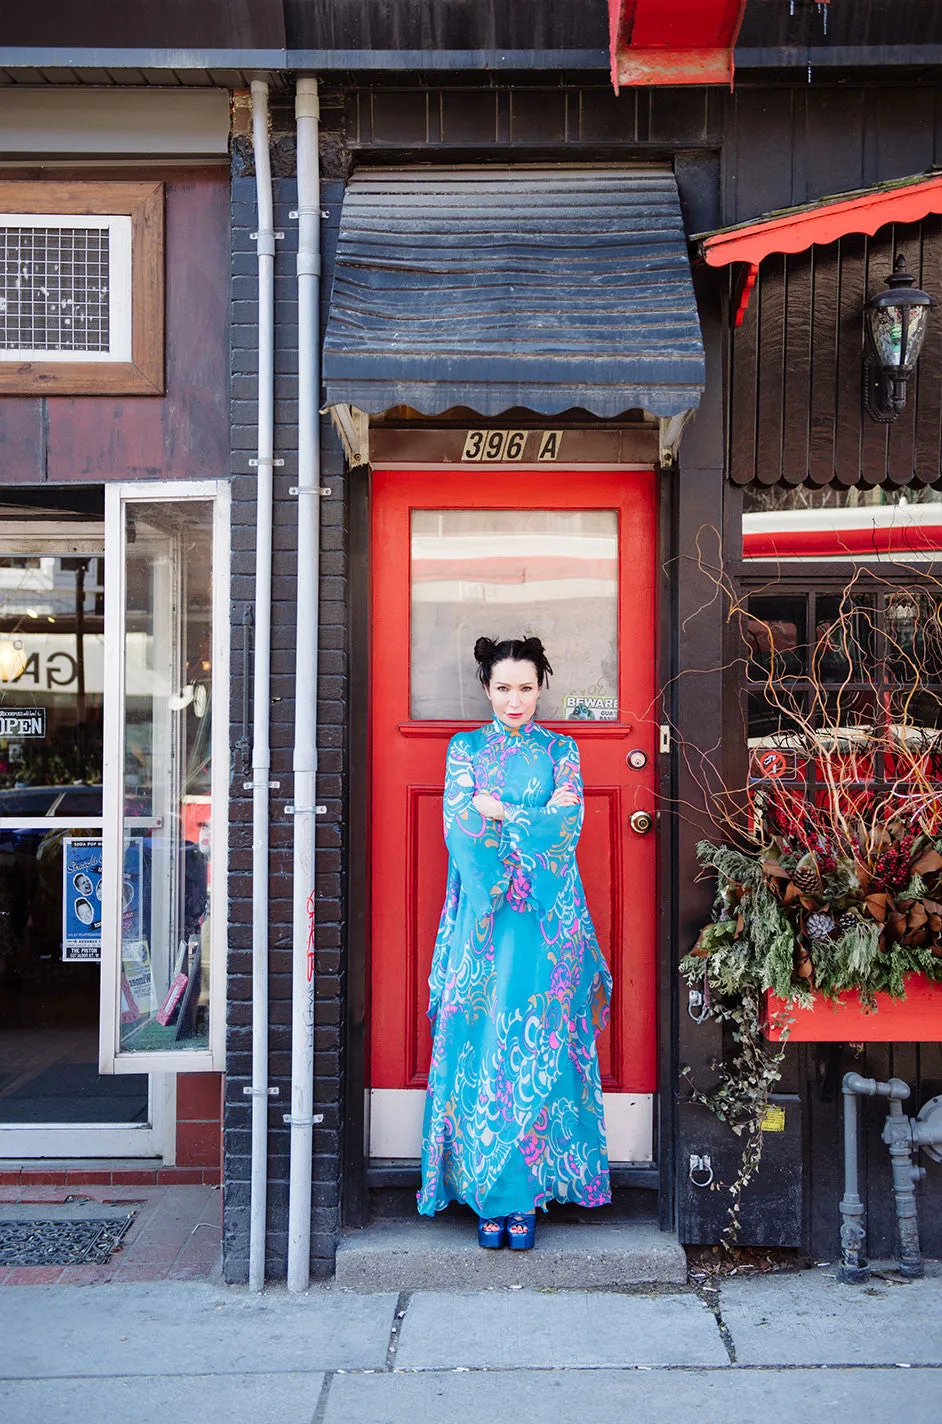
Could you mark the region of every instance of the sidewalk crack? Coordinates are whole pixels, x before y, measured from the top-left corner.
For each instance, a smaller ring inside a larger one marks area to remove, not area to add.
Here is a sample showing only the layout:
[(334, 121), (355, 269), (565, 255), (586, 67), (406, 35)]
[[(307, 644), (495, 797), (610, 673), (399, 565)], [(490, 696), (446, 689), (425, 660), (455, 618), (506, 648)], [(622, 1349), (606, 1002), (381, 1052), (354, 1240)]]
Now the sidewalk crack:
[(736, 1350), (731, 1333), (722, 1316), (719, 1287), (705, 1285), (697, 1289), (697, 1294), (703, 1303), (715, 1318), (721, 1340), (727, 1352), (730, 1364), (736, 1364)]
[(401, 1291), (398, 1296), (396, 1304), (387, 1347), (384, 1371), (391, 1372), (394, 1368), (402, 1324), (412, 1299), (413, 1291)]
[(312, 1418), (311, 1424), (322, 1424), (326, 1414), (330, 1390), (336, 1371), (330, 1370), (325, 1373)]

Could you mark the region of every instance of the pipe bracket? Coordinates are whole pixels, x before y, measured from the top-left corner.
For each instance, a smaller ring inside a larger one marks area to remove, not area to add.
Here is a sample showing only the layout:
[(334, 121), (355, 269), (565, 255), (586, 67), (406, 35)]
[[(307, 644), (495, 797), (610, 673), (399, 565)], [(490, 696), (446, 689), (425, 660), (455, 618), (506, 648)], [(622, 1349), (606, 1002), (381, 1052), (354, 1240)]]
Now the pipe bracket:
[(313, 495), (318, 495), (324, 497), (332, 495), (332, 487), (324, 486), (308, 485), (310, 486), (294, 486), (289, 488), (288, 492), (290, 496)]
[(250, 238), (257, 243), (257, 256), (275, 257), (275, 242), (284, 239), (284, 231), (257, 231), (250, 234)]
[(295, 816), (307, 814), (323, 815), (327, 815), (327, 806), (321, 803), (311, 807), (295, 807), (292, 803), (285, 806), (284, 814), (288, 816)]
[(271, 467), (279, 467), (284, 465), (284, 459), (281, 457), (254, 457), (249, 459), (248, 463), (250, 467), (255, 468), (270, 466)]
[(310, 1127), (322, 1123), (324, 1118), (324, 1114), (316, 1114), (309, 1117), (302, 1117), (289, 1113), (283, 1115), (284, 1124), (294, 1127)]
[(249, 1085), (243, 1087), (243, 1095), (253, 1097), (276, 1097), (280, 1095), (280, 1090), (278, 1086), (260, 1087)]

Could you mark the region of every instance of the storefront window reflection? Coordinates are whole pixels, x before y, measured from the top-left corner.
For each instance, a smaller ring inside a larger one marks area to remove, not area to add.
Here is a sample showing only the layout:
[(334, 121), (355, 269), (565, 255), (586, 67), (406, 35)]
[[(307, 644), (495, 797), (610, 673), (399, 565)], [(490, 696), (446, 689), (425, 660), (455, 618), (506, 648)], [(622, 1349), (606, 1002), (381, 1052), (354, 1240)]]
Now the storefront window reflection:
[(938, 560), (942, 551), (942, 490), (930, 487), (910, 487), (904, 490), (882, 487), (820, 487), (804, 484), (796, 486), (748, 487), (743, 492), (743, 555), (746, 560), (761, 559), (869, 563), (891, 561), (918, 564)]
[(87, 535), (71, 542), (89, 547), (85, 554), (55, 555), (38, 529), (34, 554), (0, 556), (0, 1127), (145, 1125), (148, 1118), (148, 1085), (146, 1075), (102, 1076), (98, 1071), (102, 829), (102, 708), (105, 679), (104, 638), (104, 542), (96, 551)]
[(208, 501), (166, 502), (136, 503), (126, 509), (126, 596), (124, 638), (123, 885), (122, 890), (120, 1043), (122, 1052), (207, 1048), (209, 1040), (210, 852), (210, 760), (212, 701), (212, 506)]

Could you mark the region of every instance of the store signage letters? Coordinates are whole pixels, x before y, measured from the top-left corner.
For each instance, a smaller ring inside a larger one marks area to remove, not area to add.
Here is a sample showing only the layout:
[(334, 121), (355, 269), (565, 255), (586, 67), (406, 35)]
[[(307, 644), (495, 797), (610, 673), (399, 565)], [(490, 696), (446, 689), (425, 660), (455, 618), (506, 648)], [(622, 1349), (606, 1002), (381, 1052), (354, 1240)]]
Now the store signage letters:
[(0, 710), (0, 736), (20, 738), (44, 738), (46, 733), (46, 708), (12, 708)]

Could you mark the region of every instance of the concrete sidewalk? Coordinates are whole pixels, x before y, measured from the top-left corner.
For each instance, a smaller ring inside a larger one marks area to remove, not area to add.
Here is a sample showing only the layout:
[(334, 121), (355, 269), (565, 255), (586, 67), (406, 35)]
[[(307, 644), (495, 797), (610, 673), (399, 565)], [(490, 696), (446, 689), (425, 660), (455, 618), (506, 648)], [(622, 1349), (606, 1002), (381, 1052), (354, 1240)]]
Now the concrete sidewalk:
[(4, 1424), (65, 1424), (102, 1419), (111, 1424), (201, 1424), (221, 1417), (231, 1424), (489, 1424), (509, 1418), (516, 1424), (545, 1424), (548, 1417), (583, 1419), (598, 1411), (638, 1421), (683, 1411), (702, 1424), (761, 1424), (788, 1417), (789, 1424), (842, 1424), (866, 1413), (868, 1424), (905, 1417), (910, 1424), (935, 1424), (942, 1415), (942, 1269), (930, 1264), (926, 1280), (905, 1284), (888, 1273), (859, 1288), (837, 1284), (832, 1268), (723, 1281), (697, 1290), (679, 1286), (633, 1292), (533, 1290), (500, 1287), (472, 1292), (356, 1292), (330, 1284), (293, 1298), (277, 1287), (260, 1296), (210, 1283), (167, 1282), (86, 1286), (26, 1286), (0, 1293), (0, 1417)]

